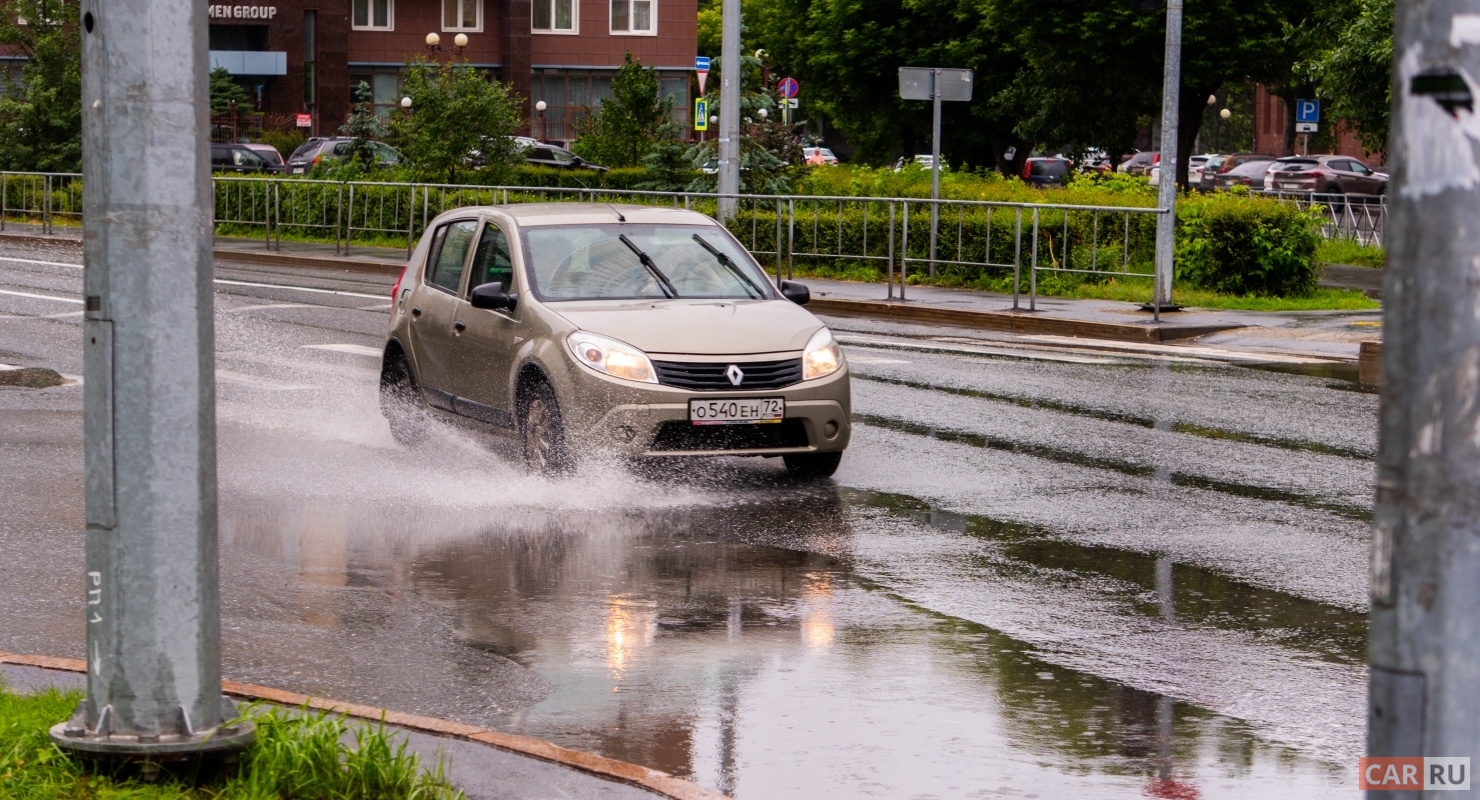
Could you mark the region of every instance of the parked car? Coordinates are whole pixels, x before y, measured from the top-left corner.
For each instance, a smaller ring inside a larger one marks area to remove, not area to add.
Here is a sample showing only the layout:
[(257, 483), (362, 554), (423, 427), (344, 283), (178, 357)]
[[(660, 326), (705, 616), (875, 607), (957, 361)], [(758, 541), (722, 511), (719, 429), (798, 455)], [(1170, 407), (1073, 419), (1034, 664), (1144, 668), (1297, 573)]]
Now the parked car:
[(1071, 159), (1060, 156), (1053, 157), (1031, 157), (1026, 160), (1022, 176), (1023, 180), (1030, 185), (1041, 187), (1061, 185), (1066, 182), (1068, 176), (1073, 169), (1074, 163)]
[(534, 471), (569, 475), (580, 460), (598, 452), (639, 459), (727, 455), (779, 457), (794, 476), (817, 478), (834, 473), (849, 442), (851, 402), (848, 364), (828, 327), (801, 306), (811, 297), (805, 286), (787, 281), (775, 283), (726, 228), (703, 214), (678, 209), (587, 203), (552, 203), (457, 208), (433, 219), (395, 286), (380, 379), (381, 409), (397, 441), (410, 445), (424, 439), (430, 416), (441, 416), (509, 438)]
[(811, 165), (837, 165), (839, 161), (835, 154), (829, 148), (817, 147), (804, 147), (802, 150), (804, 163)]
[(1252, 160), (1272, 161), (1276, 158), (1272, 155), (1249, 153), (1234, 153), (1232, 154), (1219, 154), (1210, 156), (1206, 162), (1197, 188), (1201, 191), (1212, 191), (1218, 187), (1218, 176)]
[(1194, 187), (1200, 184), (1203, 171), (1208, 161), (1215, 154), (1203, 154), (1189, 157), (1188, 182), (1188, 187)]
[[(928, 170), (933, 168), (933, 156), (930, 154), (921, 154), (911, 157), (905, 156), (899, 157), (892, 166), (893, 171), (898, 172), (903, 170), (908, 164), (912, 163), (917, 164)], [(946, 166), (942, 163), (942, 170)]]
[(1278, 159), (1271, 163), (1265, 172), (1263, 187), (1265, 191), (1275, 191), (1274, 181), (1276, 173), (1293, 167), (1297, 165), (1307, 165), (1315, 162), (1311, 158), (1304, 156), (1287, 156)]
[(281, 172), (283, 167), (268, 162), (264, 157), (244, 144), (226, 143), (211, 143), (211, 171), (220, 171), (246, 173)]
[(1272, 160), (1249, 160), (1234, 168), (1217, 176), (1216, 188), (1220, 190), (1226, 190), (1236, 186), (1241, 186), (1253, 189), (1262, 189), (1265, 172), (1273, 162)]
[(1117, 171), (1123, 173), (1133, 175), (1145, 175), (1159, 160), (1159, 151), (1139, 151), (1120, 164)]
[(244, 142), (243, 145), (252, 150), (262, 157), (268, 163), (276, 167), (285, 168), (285, 163), (280, 153), (274, 146), (263, 143)]
[(1388, 179), (1385, 173), (1374, 171), (1355, 158), (1335, 155), (1318, 155), (1292, 160), (1288, 166), (1275, 173), (1271, 186), (1275, 191), (1326, 194), (1348, 194), (1380, 196), (1386, 193)]
[[(312, 137), (293, 151), (288, 160), (287, 171), (291, 174), (305, 174), (320, 164), (329, 161), (342, 160), (349, 157), (354, 139), (349, 137)], [(377, 164), (381, 166), (393, 166), (400, 162), (400, 153), (395, 148), (380, 142), (368, 141)]]
[(537, 143), (525, 151), (524, 156), (525, 163), (537, 166), (545, 166), (566, 169), (587, 169), (595, 171), (609, 171), (608, 167), (588, 162), (581, 157), (563, 148), (554, 145), (543, 143)]

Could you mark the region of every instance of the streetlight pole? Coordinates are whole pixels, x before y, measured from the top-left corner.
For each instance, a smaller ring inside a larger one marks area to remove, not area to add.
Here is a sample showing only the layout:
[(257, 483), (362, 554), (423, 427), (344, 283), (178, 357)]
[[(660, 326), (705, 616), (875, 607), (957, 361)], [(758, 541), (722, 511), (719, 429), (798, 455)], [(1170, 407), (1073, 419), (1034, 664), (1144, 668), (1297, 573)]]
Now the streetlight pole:
[(77, 753), (144, 759), (145, 763), (243, 747), (253, 738), (251, 725), (225, 725), (237, 716), (233, 704), (221, 695), (212, 262), (213, 193), (209, 176), (206, 13), (196, 0), (91, 0), (82, 4), (82, 87), (84, 238), (84, 427), (86, 542), (83, 606), (86, 622), (87, 694), (70, 720), (51, 727), (51, 737), (60, 747)]
[[(1459, 116), (1472, 102), (1465, 75), (1480, 75), (1480, 43), (1460, 23), (1478, 10), (1475, 0), (1400, 0), (1396, 6), (1392, 89), (1394, 110), (1389, 141), (1394, 165), (1388, 233), (1379, 453), (1371, 571), (1369, 756), (1472, 757), (1480, 752), (1480, 617), (1476, 613), (1480, 565), (1480, 406), (1476, 403), (1480, 371), (1480, 285), (1475, 282), (1474, 253), (1480, 252), (1480, 187), (1472, 133)], [(1390, 796), (1418, 798), (1417, 791)]]
[(545, 100), (539, 100), (535, 106), (540, 118), (540, 133), (541, 131), (540, 141), (545, 141), (546, 136), (545, 113), (548, 106)]
[(1178, 144), (1179, 105), (1181, 72), (1181, 43), (1183, 8), (1182, 0), (1167, 0), (1166, 10), (1165, 57), (1162, 119), (1161, 158), (1158, 205), (1162, 212), (1158, 214), (1156, 237), (1156, 250), (1153, 304), (1154, 320), (1159, 322), (1162, 308), (1170, 305), (1172, 295), (1176, 186), (1176, 169), (1175, 162)]
[(740, 100), (743, 69), (741, 62), (741, 0), (723, 0), (722, 9), (721, 85), (718, 160), (718, 217), (721, 222), (726, 222), (735, 215), (740, 184)]

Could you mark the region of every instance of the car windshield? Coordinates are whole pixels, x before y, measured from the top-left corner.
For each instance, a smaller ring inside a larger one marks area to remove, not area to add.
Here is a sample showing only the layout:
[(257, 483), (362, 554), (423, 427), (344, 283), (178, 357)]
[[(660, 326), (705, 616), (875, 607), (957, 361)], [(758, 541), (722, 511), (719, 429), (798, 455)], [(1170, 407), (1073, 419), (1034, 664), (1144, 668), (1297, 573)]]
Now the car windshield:
[[(536, 295), (546, 301), (606, 299), (661, 299), (667, 296), (664, 278), (671, 284), (673, 294), (680, 298), (741, 299), (774, 298), (767, 280), (748, 255), (719, 229), (712, 226), (615, 223), (598, 225), (534, 227), (523, 232), (526, 259)], [(644, 264), (638, 252), (651, 258), (651, 266)]]
[(283, 163), (280, 155), (275, 151), (254, 151), (268, 163), (276, 165), (280, 165)]

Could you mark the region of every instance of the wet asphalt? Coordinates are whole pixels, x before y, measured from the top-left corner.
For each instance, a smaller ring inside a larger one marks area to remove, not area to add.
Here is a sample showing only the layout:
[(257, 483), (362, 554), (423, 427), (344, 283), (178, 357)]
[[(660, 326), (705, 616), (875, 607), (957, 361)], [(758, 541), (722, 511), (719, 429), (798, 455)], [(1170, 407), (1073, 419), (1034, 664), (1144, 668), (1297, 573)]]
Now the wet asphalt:
[[(508, 457), (506, 443), (449, 427), (414, 451), (395, 446), (376, 408), (377, 357), (393, 278), (218, 264), (217, 320), (224, 669), (234, 679), (497, 727), (672, 772), (741, 798), (878, 797), (1352, 797), (1365, 726), (1366, 571), (1378, 397), (1337, 376), (1254, 369), (1188, 357), (1035, 347), (1008, 336), (846, 319), (833, 320), (854, 371), (855, 438), (834, 481), (799, 485), (770, 460), (718, 459), (645, 475), (598, 460), (563, 482), (533, 478)], [(81, 655), (81, 386), (0, 391), (0, 646), (3, 651)], [(81, 373), (78, 252), (0, 245), (0, 363)]]

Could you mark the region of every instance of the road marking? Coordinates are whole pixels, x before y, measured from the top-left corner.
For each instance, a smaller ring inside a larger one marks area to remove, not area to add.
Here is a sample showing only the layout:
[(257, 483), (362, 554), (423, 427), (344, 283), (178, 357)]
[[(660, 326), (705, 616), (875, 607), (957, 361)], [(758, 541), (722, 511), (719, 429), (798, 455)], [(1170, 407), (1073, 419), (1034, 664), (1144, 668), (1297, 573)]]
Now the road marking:
[(1342, 359), (1231, 350), (1197, 345), (1160, 344), (1116, 341), (1097, 341), (1090, 343), (1074, 337), (1051, 335), (1026, 335), (1021, 337), (1026, 341), (1106, 352), (1117, 352), (1166, 356), (1186, 356), (1198, 358), (1231, 361), (1244, 361), (1256, 363), (1318, 364), (1342, 363)]
[(230, 312), (234, 313), (252, 311), (275, 309), (300, 308), (318, 308), (323, 307), (310, 304), (292, 303), (273, 303), (271, 304), (262, 304), (245, 306), (226, 309), (222, 309), (223, 312)]
[(35, 264), (51, 266), (60, 266), (78, 268), (83, 268), (84, 265), (75, 263), (65, 262), (61, 262), (0, 256), (0, 261)]
[(340, 344), (302, 345), (301, 349), (312, 349), (336, 352), (379, 358), (383, 355), (381, 350), (363, 345), (351, 344)]
[(384, 296), (363, 293), (315, 288), (222, 279), (215, 279), (214, 283), (231, 286), (276, 289), (341, 296), (383, 300)]
[(849, 334), (834, 335), (837, 340), (846, 345), (864, 346), (933, 352), (996, 356), (1029, 360), (1038, 360), (1097, 365), (1124, 363), (1116, 359), (1099, 357), (1066, 355), (1056, 353), (1013, 349), (1006, 347), (988, 347), (942, 344)]
[(83, 300), (79, 299), (54, 296), (0, 289), (0, 294), (29, 298), (77, 304), (83, 304)]
[(387, 303), (377, 304), (379, 305), (356, 307), (356, 310), (369, 311), (387, 311), (391, 309), (391, 304), (387, 302)]
[(878, 365), (899, 364), (905, 364), (912, 363), (906, 360), (849, 354), (847, 357), (848, 363)]

